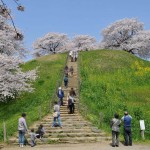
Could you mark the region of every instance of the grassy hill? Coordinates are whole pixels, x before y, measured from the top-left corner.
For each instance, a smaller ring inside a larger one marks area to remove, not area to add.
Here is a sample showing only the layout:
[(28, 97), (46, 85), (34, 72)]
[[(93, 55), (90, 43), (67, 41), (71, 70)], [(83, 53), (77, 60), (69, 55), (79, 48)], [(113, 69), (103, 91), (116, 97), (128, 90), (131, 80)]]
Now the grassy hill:
[[(121, 118), (123, 115), (125, 110), (129, 111), (129, 113), (133, 118), (132, 126), (133, 132), (133, 136), (134, 140), (140, 140), (140, 133), (139, 120), (144, 118), (146, 127), (146, 134), (145, 132), (146, 139), (150, 139), (150, 62), (142, 60), (128, 53), (123, 51), (101, 50), (102, 51), (81, 52), (79, 58), (79, 65), (81, 80), (81, 87), (80, 100), (82, 108), (86, 113), (86, 117), (93, 122), (93, 123), (111, 133), (111, 130), (109, 125), (110, 121), (116, 111), (119, 113)], [(100, 117), (101, 112), (101, 116), (102, 124), (99, 123)]]
[(15, 100), (7, 103), (0, 103), (0, 141), (4, 140), (3, 139), (3, 120), (5, 120), (7, 129), (7, 137), (11, 136), (13, 133), (17, 131), (18, 121), (18, 119), (22, 113), (22, 112), (26, 112), (27, 114), (27, 121), (28, 125), (32, 124), (35, 121), (39, 119), (39, 113), (41, 108), (41, 114), (42, 116), (46, 115), (49, 111), (49, 106), (53, 96), (53, 94), (55, 91), (56, 85), (59, 83), (57, 82), (62, 80), (61, 75), (62, 77), (62, 73), (66, 59), (67, 54), (56, 54), (58, 55), (53, 55), (41, 57), (35, 60), (28, 62), (24, 65), (22, 67), (24, 71), (30, 70), (35, 68), (38, 67), (38, 78), (34, 84), (32, 85), (35, 89), (33, 93), (24, 93)]

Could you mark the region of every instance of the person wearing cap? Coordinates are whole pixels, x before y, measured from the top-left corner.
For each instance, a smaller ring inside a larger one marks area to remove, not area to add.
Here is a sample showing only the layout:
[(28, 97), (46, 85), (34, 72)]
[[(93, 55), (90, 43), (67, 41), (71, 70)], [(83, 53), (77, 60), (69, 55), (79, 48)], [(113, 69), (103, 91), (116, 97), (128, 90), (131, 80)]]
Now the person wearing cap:
[(58, 104), (61, 106), (63, 106), (63, 102), (64, 92), (60, 86), (58, 89), (57, 95), (58, 97)]
[(132, 137), (131, 124), (132, 118), (128, 113), (126, 110), (124, 113), (124, 115), (121, 119), (124, 123), (124, 132), (125, 146), (129, 146), (127, 145), (132, 146)]

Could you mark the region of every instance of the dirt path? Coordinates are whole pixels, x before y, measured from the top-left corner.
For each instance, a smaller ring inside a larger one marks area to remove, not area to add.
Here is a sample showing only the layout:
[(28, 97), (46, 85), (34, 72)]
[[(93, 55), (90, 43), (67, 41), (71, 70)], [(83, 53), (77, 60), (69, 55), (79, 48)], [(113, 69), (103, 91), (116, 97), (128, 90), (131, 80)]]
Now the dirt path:
[[(10, 147), (10, 146), (4, 148), (1, 150), (18, 150), (22, 149), (27, 150), (34, 150), (32, 149), (39, 150), (50, 150), (48, 149), (53, 150), (99, 150), (97, 149), (106, 150), (114, 150), (115, 148), (113, 147), (111, 147), (110, 142), (101, 142), (103, 143), (97, 142), (99, 143), (92, 143), (76, 144), (65, 144), (49, 145), (38, 145), (34, 147), (27, 146), (23, 148), (21, 148), (17, 146)], [(150, 145), (142, 145), (136, 144), (132, 146), (125, 146), (121, 144), (120, 143), (120, 148), (116, 147), (117, 149), (122, 150), (150, 150)]]

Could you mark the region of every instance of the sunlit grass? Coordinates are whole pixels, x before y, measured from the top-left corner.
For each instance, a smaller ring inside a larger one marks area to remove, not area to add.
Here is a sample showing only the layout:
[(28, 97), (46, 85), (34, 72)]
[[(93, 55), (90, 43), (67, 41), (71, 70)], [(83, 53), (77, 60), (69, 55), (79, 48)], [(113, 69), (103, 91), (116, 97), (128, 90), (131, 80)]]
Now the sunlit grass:
[(51, 55), (42, 57), (28, 62), (24, 65), (22, 65), (23, 70), (25, 71), (34, 69), (38, 66), (38, 77), (36, 81), (33, 85), (35, 89), (33, 93), (23, 93), (15, 100), (11, 101), (7, 103), (0, 103), (0, 141), (4, 140), (3, 139), (3, 129), (2, 125), (3, 119), (6, 123), (7, 131), (7, 137), (11, 136), (14, 132), (17, 132), (18, 120), (18, 119), (21, 115), (23, 111), (27, 113), (27, 121), (28, 125), (32, 124), (35, 121), (39, 119), (39, 114), (40, 106), (42, 111), (42, 116), (46, 115), (49, 111), (49, 106), (57, 84), (57, 81), (61, 80), (61, 76), (62, 72), (65, 62), (66, 58), (66, 54), (58, 54), (56, 55)]
[[(90, 120), (95, 124), (100, 127), (99, 124), (100, 117), (99, 113), (102, 112), (104, 116), (102, 128), (107, 131), (111, 133), (111, 130), (109, 125), (110, 121), (116, 111), (119, 113), (121, 118), (123, 115), (125, 110), (129, 111), (129, 112), (133, 118), (132, 128), (133, 130), (133, 136), (134, 140), (140, 140), (140, 135), (139, 120), (144, 118), (146, 126), (146, 130), (150, 133), (150, 91), (150, 62), (142, 60), (126, 52), (122, 51), (100, 50), (102, 51), (81, 52), (79, 58), (80, 69), (81, 81), (81, 104), (86, 105), (86, 117)], [(145, 138), (150, 139), (150, 137), (147, 133)]]

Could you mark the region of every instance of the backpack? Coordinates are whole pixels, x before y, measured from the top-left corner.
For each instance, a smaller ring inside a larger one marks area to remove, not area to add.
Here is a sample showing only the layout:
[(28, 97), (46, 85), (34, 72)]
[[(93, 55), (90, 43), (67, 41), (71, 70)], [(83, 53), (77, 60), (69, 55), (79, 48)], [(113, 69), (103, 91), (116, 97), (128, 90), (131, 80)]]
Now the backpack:
[(64, 82), (68, 82), (68, 78), (66, 77), (64, 77)]

